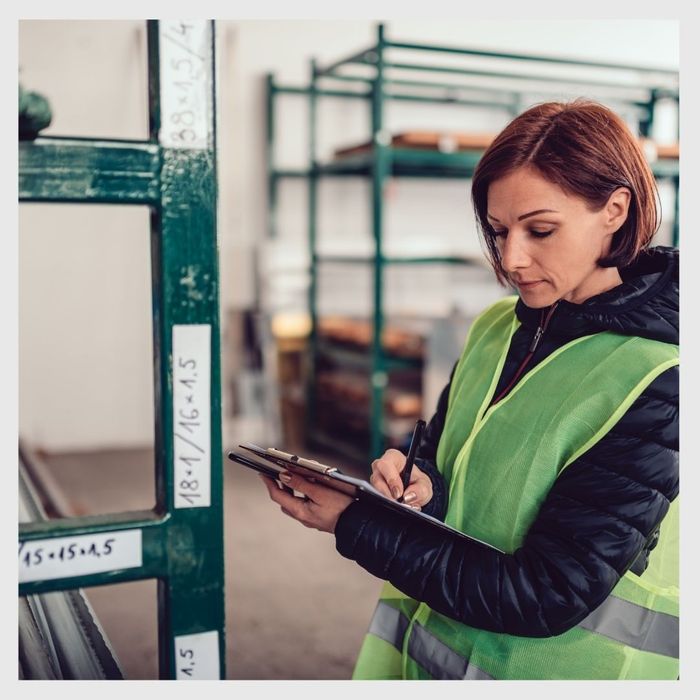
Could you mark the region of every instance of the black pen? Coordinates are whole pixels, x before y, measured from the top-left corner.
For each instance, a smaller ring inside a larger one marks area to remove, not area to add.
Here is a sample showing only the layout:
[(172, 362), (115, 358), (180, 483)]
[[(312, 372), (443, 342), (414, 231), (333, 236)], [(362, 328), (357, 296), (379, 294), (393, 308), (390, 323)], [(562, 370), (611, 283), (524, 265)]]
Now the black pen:
[[(412, 435), (406, 460), (402, 474), (402, 480), (404, 493), (410, 482), (411, 473), (417, 449), (421, 441), (423, 431), (426, 425), (425, 421), (419, 419), (416, 423)], [(399, 497), (398, 502), (403, 503), (403, 494)]]

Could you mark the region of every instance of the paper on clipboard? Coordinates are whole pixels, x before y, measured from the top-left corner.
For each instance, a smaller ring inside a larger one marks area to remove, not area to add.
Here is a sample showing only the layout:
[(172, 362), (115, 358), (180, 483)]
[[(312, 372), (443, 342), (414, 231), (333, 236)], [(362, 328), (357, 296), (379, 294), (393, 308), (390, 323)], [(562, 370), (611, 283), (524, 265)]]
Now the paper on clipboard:
[(503, 551), (490, 544), (466, 534), (427, 514), (412, 508), (408, 505), (389, 498), (377, 490), (367, 481), (343, 474), (338, 468), (272, 448), (266, 449), (252, 443), (239, 444), (239, 450), (228, 452), (228, 458), (242, 465), (260, 472), (269, 477), (277, 480), (281, 472), (289, 472), (317, 482), (346, 494), (358, 500), (369, 502), (402, 514), (406, 517), (423, 522), (430, 527), (435, 527), (454, 536), (472, 541), (497, 551)]

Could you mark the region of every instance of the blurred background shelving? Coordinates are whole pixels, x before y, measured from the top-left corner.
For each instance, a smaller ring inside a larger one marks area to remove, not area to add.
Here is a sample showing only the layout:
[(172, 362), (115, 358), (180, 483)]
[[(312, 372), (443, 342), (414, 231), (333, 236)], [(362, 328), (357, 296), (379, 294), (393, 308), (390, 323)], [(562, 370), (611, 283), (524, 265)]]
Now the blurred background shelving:
[[(469, 181), (483, 152), (506, 122), (538, 101), (588, 96), (617, 110), (637, 135), (658, 181), (668, 182), (674, 213), (658, 242), (678, 245), (678, 155), (677, 133), (678, 73), (657, 68), (389, 40), (383, 25), (377, 25), (374, 45), (321, 67), (312, 59), (307, 84), (298, 87), (279, 84), (271, 73), (266, 78), (269, 239), (280, 237), (278, 211), (282, 181), (302, 179), (307, 187), (307, 255), (304, 260), (310, 325), (306, 342), (298, 342), (294, 351), (301, 356), (295, 381), (301, 410), (301, 384), (306, 384), (305, 418), (289, 441), (323, 447), (368, 463), (388, 447), (404, 448), (416, 417), (429, 418), (470, 322), (477, 311), (465, 298), (453, 299), (448, 307), (455, 332), (441, 335), (434, 329), (445, 313), (412, 313), (400, 304), (387, 303), (393, 292), (431, 283), (421, 272), (431, 268), (432, 277), (453, 275), (445, 270), (456, 267), (465, 283), (478, 289), (478, 307), (514, 290), (502, 290), (489, 277), (484, 256), (475, 245), (476, 232), (465, 223), (463, 236), (473, 238), (466, 247), (441, 241), (440, 220), (426, 212), (421, 233), (399, 231), (392, 241), (387, 234), (393, 190), (401, 179), (455, 181), (465, 184), (453, 207), (467, 209)], [(369, 202), (368, 230), (329, 240), (319, 215), (322, 182), (332, 180), (348, 185), (355, 178), (368, 183), (363, 193)], [(323, 158), (318, 154), (321, 102), (327, 99), (365, 102), (370, 138), (364, 142), (339, 145)], [(275, 137), (285, 114), (277, 104), (282, 95), (298, 95), (307, 101), (308, 159), (307, 168), (276, 168)], [(428, 121), (406, 122), (412, 128), (395, 128), (389, 117), (390, 103), (435, 104)], [(371, 289), (363, 313), (339, 313), (323, 301), (327, 286), (336, 286), (331, 296), (360, 295)], [(436, 110), (461, 108), (462, 129), (434, 129)], [(672, 124), (662, 134), (657, 127), (661, 117)], [(450, 349), (436, 347), (435, 337), (445, 337)]]

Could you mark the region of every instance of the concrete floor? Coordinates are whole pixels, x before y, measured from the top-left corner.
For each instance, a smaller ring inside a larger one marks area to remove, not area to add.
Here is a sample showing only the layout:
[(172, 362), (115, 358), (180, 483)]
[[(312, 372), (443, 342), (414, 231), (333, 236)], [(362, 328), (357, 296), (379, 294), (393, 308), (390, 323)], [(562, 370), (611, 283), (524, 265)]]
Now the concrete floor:
[[(333, 536), (303, 527), (280, 512), (255, 473), (225, 459), (224, 471), (227, 679), (258, 680), (349, 679), (356, 656), (383, 583), (335, 551)], [(70, 500), (76, 514), (104, 513), (151, 508), (154, 502), (153, 453), (147, 449), (130, 451), (46, 456), (45, 460)], [(150, 580), (86, 589), (86, 593), (128, 679), (157, 679), (157, 608), (156, 581)], [(316, 454), (315, 458), (338, 463), (326, 455)], [(351, 467), (340, 467), (349, 474), (361, 475)]]

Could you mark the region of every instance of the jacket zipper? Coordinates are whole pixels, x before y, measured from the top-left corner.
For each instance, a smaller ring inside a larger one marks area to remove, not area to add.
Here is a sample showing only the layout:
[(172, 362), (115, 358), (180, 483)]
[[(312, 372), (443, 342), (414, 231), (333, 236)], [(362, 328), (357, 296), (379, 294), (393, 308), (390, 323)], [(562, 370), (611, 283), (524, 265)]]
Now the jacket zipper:
[(525, 368), (534, 354), (557, 306), (559, 302), (556, 301), (545, 315), (545, 310), (543, 309), (541, 314), (540, 323), (534, 335), (527, 354), (509, 383), (504, 390), (500, 393), (498, 397), (494, 398), (489, 405), (489, 407), (500, 401), (503, 397), (507, 395), (510, 390), (521, 376)]

